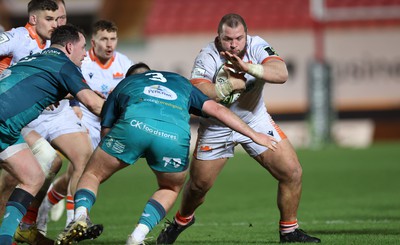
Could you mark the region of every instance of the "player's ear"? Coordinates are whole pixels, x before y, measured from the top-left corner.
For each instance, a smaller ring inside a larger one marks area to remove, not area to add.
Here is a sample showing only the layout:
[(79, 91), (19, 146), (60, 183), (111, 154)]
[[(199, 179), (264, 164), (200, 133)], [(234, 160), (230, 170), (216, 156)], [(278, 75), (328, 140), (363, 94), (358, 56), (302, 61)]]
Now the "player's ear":
[(73, 50), (73, 43), (69, 42), (68, 41), (65, 48), (68, 54), (71, 54)]
[(29, 23), (32, 25), (36, 25), (37, 23), (37, 16), (32, 14), (29, 16)]

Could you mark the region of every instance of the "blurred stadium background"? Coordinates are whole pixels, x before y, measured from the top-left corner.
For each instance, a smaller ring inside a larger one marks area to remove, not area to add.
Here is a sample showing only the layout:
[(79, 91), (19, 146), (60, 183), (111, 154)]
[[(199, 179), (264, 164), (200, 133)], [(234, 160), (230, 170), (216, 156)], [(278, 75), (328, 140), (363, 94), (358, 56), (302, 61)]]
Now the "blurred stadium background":
[[(290, 79), (283, 85), (266, 85), (265, 96), (270, 113), (288, 135), (294, 145), (298, 147), (312, 147), (312, 131), (314, 126), (310, 119), (315, 106), (324, 105), (328, 119), (329, 134), (323, 143), (332, 142), (342, 146), (364, 147), (378, 141), (400, 141), (400, 0), (217, 0), (83, 0), (65, 0), (67, 9), (69, 22), (81, 26), (90, 36), (90, 27), (93, 22), (101, 18), (112, 20), (119, 26), (119, 51), (126, 54), (135, 62), (143, 61), (156, 69), (171, 70), (189, 77), (193, 61), (199, 50), (214, 38), (219, 20), (225, 13), (234, 12), (241, 14), (247, 22), (250, 35), (258, 35), (268, 41), (286, 61), (290, 72)], [(0, 24), (7, 30), (13, 27), (25, 25), (27, 18), (26, 7), (29, 0), (0, 0)], [(314, 82), (321, 83), (310, 75), (310, 65), (316, 62), (323, 64), (330, 71), (326, 77), (322, 93), (322, 100), (312, 101), (313, 92), (309, 89)]]

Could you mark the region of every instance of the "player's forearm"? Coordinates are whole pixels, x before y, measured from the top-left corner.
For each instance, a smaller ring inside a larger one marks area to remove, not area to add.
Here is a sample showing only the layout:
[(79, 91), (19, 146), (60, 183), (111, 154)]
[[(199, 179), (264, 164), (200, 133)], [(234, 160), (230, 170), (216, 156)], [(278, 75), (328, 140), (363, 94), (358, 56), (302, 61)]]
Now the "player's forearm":
[(235, 114), (227, 108), (223, 106), (222, 105), (210, 100), (210, 101), (205, 102), (203, 106), (203, 111), (209, 115), (216, 118), (227, 126), (236, 131), (252, 139), (256, 138), (256, 132), (251, 128), (242, 120)]
[(215, 101), (219, 102), (221, 100), (217, 95), (216, 89), (214, 84), (210, 82), (204, 82), (202, 83), (194, 84), (194, 86), (195, 86), (200, 90), (206, 95), (210, 98), (214, 100)]

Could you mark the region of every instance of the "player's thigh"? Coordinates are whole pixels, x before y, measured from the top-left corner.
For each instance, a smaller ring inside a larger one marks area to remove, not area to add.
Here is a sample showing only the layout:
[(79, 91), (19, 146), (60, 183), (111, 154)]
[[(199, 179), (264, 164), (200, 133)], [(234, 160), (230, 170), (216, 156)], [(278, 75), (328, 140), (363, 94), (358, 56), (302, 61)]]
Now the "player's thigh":
[(3, 164), (2, 167), (14, 177), (18, 180), (20, 187), (27, 191), (33, 195), (35, 195), (40, 188), (44, 181), (45, 176), (40, 166), (32, 152), (29, 148), (23, 148), (17, 152), (6, 159)]
[(90, 157), (93, 150), (89, 136), (86, 132), (77, 132), (73, 133), (69, 133), (61, 135), (54, 139), (51, 144), (55, 147), (67, 157), (71, 161), (75, 168), (75, 164), (86, 164), (86, 163)]
[(293, 147), (287, 138), (282, 140), (278, 143), (278, 147), (275, 151), (267, 150), (254, 158), (277, 179), (287, 178), (293, 176), (294, 174), (298, 175), (299, 173), (301, 176), (301, 166), (298, 159), (297, 155)]
[(97, 177), (100, 182), (102, 182), (109, 178), (113, 174), (119, 170), (129, 165), (120, 160), (113, 156), (105, 152), (105, 151), (98, 147), (94, 152), (88, 163), (83, 174), (82, 179), (87, 175), (93, 175)]
[(181, 128), (169, 123), (152, 120), (148, 120), (148, 125), (160, 133), (154, 134), (150, 134), (150, 142), (149, 146), (145, 151), (145, 155), (148, 165), (155, 171), (171, 173), (184, 171), (188, 168), (189, 164), (190, 139), (189, 133)]

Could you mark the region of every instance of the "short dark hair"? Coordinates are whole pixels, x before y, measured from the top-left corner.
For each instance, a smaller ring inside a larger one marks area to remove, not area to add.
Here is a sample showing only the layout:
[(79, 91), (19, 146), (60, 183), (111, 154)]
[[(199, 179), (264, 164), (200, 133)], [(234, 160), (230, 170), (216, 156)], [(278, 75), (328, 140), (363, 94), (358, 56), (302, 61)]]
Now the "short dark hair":
[(105, 30), (108, 32), (117, 32), (118, 30), (118, 28), (114, 22), (106, 20), (99, 20), (95, 22), (92, 27), (92, 34), (94, 34), (98, 32), (99, 31)]
[(28, 14), (29, 14), (35, 11), (44, 10), (56, 11), (58, 8), (58, 7), (57, 3), (53, 0), (31, 0), (28, 4)]
[(51, 44), (57, 44), (63, 46), (64, 46), (69, 42), (75, 43), (79, 41), (80, 40), (79, 33), (83, 34), (84, 36), (84, 32), (78, 27), (71, 24), (67, 24), (56, 28), (53, 32), (51, 36)]
[(240, 24), (244, 25), (243, 26), (246, 34), (247, 32), (247, 26), (243, 18), (239, 15), (234, 13), (230, 13), (223, 16), (220, 21), (218, 27), (218, 34), (221, 34), (223, 25), (225, 24), (229, 27), (234, 28)]
[(142, 62), (138, 62), (140, 63), (137, 63), (131, 66), (126, 73), (125, 77), (127, 77), (131, 75), (137, 74), (136, 70), (142, 69), (151, 70), (149, 66), (146, 64)]

